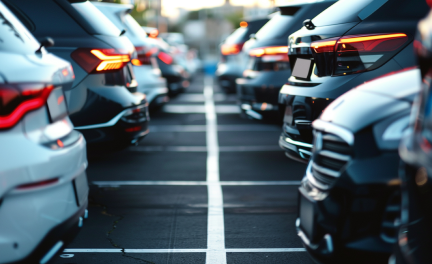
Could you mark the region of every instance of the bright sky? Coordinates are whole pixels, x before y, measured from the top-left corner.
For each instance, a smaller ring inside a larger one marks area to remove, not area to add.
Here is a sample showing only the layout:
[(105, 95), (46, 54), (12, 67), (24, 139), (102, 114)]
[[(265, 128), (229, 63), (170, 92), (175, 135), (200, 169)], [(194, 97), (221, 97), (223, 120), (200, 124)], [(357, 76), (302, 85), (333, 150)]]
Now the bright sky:
[[(177, 16), (177, 8), (182, 8), (192, 10), (198, 10), (204, 8), (209, 8), (223, 5), (225, 2), (225, 0), (162, 0), (162, 7), (164, 15), (169, 16)], [(247, 6), (252, 6), (257, 5), (263, 7), (270, 7), (270, 0), (230, 0), (232, 5)], [(275, 6), (280, 5), (291, 1), (293, 0), (275, 0)]]

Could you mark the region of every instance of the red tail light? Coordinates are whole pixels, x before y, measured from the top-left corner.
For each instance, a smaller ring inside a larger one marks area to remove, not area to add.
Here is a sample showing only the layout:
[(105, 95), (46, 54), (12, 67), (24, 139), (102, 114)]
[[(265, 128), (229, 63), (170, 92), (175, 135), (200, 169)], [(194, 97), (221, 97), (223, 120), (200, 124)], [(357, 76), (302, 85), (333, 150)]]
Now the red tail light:
[(167, 64), (171, 64), (173, 61), (173, 57), (170, 55), (161, 51), (160, 51), (158, 55), (158, 58), (162, 61)]
[(245, 43), (240, 43), (238, 44), (223, 44), (221, 47), (221, 51), (222, 55), (234, 55), (240, 53), (244, 44)]
[(158, 48), (156, 47), (151, 48), (143, 46), (137, 46), (135, 48), (137, 52), (138, 56), (136, 59), (132, 59), (132, 64), (136, 66), (147, 65), (151, 65), (151, 57), (155, 55), (158, 51)]
[(50, 93), (54, 89), (53, 85), (46, 86), (41, 84), (32, 84), (22, 84), (8, 85), (0, 84), (0, 129), (5, 129), (10, 128), (16, 125), (26, 113), (44, 106)]
[(130, 54), (117, 51), (114, 49), (97, 49), (79, 48), (72, 53), (71, 56), (81, 67), (89, 73), (98, 73), (115, 71), (124, 67), (130, 60)]
[(55, 184), (56, 183), (59, 181), (58, 178), (53, 178), (55, 179), (51, 179), (37, 182), (34, 183), (21, 185), (17, 187), (17, 189), (24, 190), (30, 189), (43, 187)]
[(268, 47), (258, 48), (250, 50), (249, 55), (255, 57), (261, 57), (263, 62), (289, 61), (288, 54), (288, 46), (274, 46), (272, 47)]
[(337, 75), (343, 75), (373, 70), (381, 66), (399, 51), (408, 40), (408, 36), (403, 33), (393, 33), (395, 34), (354, 35), (316, 41), (311, 43), (312, 53), (314, 57), (318, 72), (318, 76)]

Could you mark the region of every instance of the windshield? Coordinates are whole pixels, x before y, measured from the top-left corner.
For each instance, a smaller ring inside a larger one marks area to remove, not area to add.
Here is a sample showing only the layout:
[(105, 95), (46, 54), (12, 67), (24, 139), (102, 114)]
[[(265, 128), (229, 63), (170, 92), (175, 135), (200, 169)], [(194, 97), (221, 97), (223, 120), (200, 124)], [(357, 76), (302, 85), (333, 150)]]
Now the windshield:
[(360, 22), (358, 15), (363, 9), (373, 2), (373, 0), (340, 0), (332, 5), (317, 16), (311, 20), (315, 26), (322, 26), (338, 24), (354, 22)]
[(256, 33), (256, 39), (262, 40), (263, 39), (267, 39), (278, 38), (282, 37), (286, 35), (290, 29), (291, 28), (287, 26), (291, 21), (293, 17), (294, 16), (286, 15), (281, 15), (279, 12)]
[(0, 51), (7, 51), (17, 53), (33, 53), (39, 48), (40, 44), (36, 40), (31, 34), (11, 12), (0, 2)]
[(105, 15), (92, 4), (87, 1), (80, 3), (73, 3), (72, 5), (75, 9), (89, 24), (94, 32), (99, 35), (115, 36), (119, 36), (121, 32)]

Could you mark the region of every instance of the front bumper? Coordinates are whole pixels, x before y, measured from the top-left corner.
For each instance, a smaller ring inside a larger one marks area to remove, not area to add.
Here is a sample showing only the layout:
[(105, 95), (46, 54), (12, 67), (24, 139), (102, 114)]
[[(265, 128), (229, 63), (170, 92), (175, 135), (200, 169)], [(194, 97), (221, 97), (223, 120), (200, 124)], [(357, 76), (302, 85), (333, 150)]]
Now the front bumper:
[(399, 158), (396, 152), (392, 152), (369, 158), (357, 160), (351, 160), (346, 166), (344, 171), (328, 190), (319, 189), (313, 184), (312, 161), (308, 167), (306, 174), (299, 189), (299, 218), (296, 223), (298, 234), (307, 250), (313, 258), (322, 263), (373, 263), (377, 259), (388, 259), (396, 240), (395, 231), (398, 226), (392, 226), (396, 221), (398, 214), (395, 202), (400, 196), (397, 175), (397, 169)]

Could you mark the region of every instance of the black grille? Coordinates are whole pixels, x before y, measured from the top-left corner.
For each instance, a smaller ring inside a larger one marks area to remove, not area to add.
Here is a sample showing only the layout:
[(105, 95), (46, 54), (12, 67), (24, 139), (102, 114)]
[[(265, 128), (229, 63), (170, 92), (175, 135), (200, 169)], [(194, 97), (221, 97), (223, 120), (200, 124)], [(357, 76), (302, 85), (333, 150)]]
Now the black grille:
[[(325, 188), (330, 188), (341, 174), (347, 162), (351, 159), (352, 147), (340, 137), (336, 135), (316, 131), (315, 136), (315, 145), (312, 163), (312, 175), (318, 187)], [(321, 148), (317, 149), (317, 140), (322, 140), (321, 144)]]

